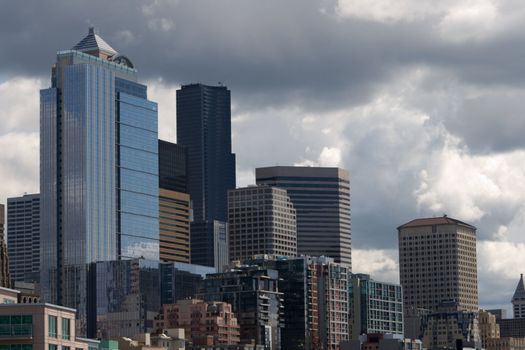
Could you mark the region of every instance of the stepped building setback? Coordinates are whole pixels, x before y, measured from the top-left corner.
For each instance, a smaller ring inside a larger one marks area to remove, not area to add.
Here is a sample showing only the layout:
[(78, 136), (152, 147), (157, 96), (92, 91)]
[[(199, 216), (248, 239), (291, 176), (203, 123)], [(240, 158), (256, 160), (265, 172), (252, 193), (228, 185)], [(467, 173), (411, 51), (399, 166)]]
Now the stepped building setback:
[(260, 185), (275, 186), (286, 190), (296, 211), (297, 223), (297, 251), (299, 255), (318, 256), (324, 256), (333, 258), (335, 262), (344, 264), (351, 270), (351, 231), (350, 188), (349, 175), (346, 170), (338, 168), (313, 167), (275, 166), (256, 169), (256, 183)]

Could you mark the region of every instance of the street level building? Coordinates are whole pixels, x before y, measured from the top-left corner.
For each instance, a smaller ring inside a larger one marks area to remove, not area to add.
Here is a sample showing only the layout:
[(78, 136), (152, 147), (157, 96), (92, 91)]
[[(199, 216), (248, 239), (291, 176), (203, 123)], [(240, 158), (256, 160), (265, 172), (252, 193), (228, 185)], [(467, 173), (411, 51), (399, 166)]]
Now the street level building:
[(488, 345), (488, 341), (491, 339), (498, 338), (500, 337), (500, 329), (496, 316), (485, 310), (480, 310), (478, 314), (478, 324), (480, 335), (482, 347), (486, 349)]
[(478, 324), (478, 312), (464, 311), (459, 309), (457, 303), (453, 300), (449, 301), (443, 301), (436, 311), (426, 317), (423, 324), (423, 348), (431, 350), (437, 350), (471, 348), (481, 349), (481, 341)]
[(182, 86), (177, 92), (177, 141), (179, 145), (185, 148), (187, 160), (187, 189), (193, 202), (194, 221), (191, 226), (191, 249), (192, 263), (221, 269), (229, 263), (227, 233), (227, 196), (228, 190), (236, 188), (235, 167), (235, 156), (232, 152), (231, 141), (231, 110), (230, 91), (224, 86), (209, 86), (201, 84), (191, 84)]
[(154, 322), (157, 329), (182, 328), (188, 336), (188, 339), (194, 348), (230, 344), (228, 345), (239, 344), (240, 340), (239, 326), (231, 305), (225, 302), (210, 301), (206, 302), (198, 299), (188, 299), (184, 300), (180, 300), (175, 304), (167, 304), (162, 306), (162, 311)]
[(16, 350), (48, 349), (53, 350), (64, 349), (91, 350), (99, 348), (99, 341), (91, 339), (86, 339), (78, 337), (75, 330), (75, 309), (46, 303), (20, 303), (19, 291), (5, 288), (0, 288), (0, 322), (0, 349)]
[(403, 288), (405, 310), (413, 308), (420, 308), (435, 311), (443, 300), (456, 300), (459, 310), (478, 312), (477, 264), (476, 251), (476, 227), (455, 219), (444, 216), (442, 217), (416, 219), (398, 227), (400, 274), (400, 281)]
[(512, 302), (513, 308), (514, 318), (517, 319), (525, 318), (525, 284), (523, 278), (523, 274), (521, 274), (520, 279), (518, 283), (514, 294), (512, 298)]
[(87, 298), (87, 264), (95, 262), (137, 258), (159, 260), (158, 137), (157, 103), (147, 100), (147, 87), (137, 82), (137, 71), (130, 59), (119, 53), (90, 28), (88, 34), (70, 50), (59, 51), (51, 76), (51, 87), (40, 91), (40, 125), (41, 251), (41, 273), (42, 299), (46, 301), (77, 308), (80, 321), (77, 325), (84, 327)]
[(348, 171), (338, 168), (276, 166), (274, 167), (256, 168), (256, 181), (258, 185), (265, 185), (278, 187), (286, 190), (296, 211), (297, 223), (297, 250), (299, 255), (318, 256), (325, 256), (333, 258), (335, 262), (342, 263), (351, 269), (351, 236), (350, 189), (349, 176)]
[(229, 191), (228, 195), (229, 227), (229, 252), (231, 260), (243, 261), (256, 255), (265, 254), (293, 257), (297, 255), (297, 245), (296, 214), (286, 190), (274, 187), (264, 186), (250, 186)]
[(349, 296), (350, 312), (349, 316), (350, 326), (350, 335), (352, 339), (358, 339), (361, 334), (397, 334), (403, 337), (403, 306), (402, 289), (399, 284), (381, 282), (371, 279), (369, 275), (363, 274), (351, 274), (351, 280), (349, 283)]
[(504, 337), (500, 338), (496, 338), (488, 339), (486, 347), (483, 349), (490, 350), (525, 350), (525, 338)]
[(9, 258), (10, 259), (9, 268), (12, 281), (38, 282), (39, 278), (40, 264), (40, 194), (27, 194), (20, 197), (7, 198), (7, 243)]

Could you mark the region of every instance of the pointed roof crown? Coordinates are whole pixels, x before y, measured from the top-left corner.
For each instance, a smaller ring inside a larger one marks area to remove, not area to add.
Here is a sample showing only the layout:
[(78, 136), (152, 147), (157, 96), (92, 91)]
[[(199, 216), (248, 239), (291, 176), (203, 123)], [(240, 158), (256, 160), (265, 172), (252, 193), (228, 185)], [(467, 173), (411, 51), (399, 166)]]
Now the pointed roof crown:
[(525, 286), (523, 278), (523, 274), (522, 273), (519, 281), (512, 299), (512, 302), (517, 301), (525, 301)]
[(99, 57), (107, 58), (118, 54), (118, 52), (114, 49), (97, 34), (94, 27), (89, 27), (88, 35), (73, 47), (73, 50), (75, 50), (83, 52)]

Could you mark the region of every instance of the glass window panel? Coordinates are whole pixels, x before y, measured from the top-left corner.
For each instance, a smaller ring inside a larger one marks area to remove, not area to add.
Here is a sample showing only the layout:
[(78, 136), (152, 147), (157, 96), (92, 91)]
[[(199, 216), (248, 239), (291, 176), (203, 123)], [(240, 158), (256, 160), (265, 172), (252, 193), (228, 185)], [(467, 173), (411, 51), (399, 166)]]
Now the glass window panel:
[(120, 146), (120, 167), (135, 170), (146, 172), (153, 174), (158, 175), (158, 154), (156, 153), (149, 152), (138, 150), (123, 146)]

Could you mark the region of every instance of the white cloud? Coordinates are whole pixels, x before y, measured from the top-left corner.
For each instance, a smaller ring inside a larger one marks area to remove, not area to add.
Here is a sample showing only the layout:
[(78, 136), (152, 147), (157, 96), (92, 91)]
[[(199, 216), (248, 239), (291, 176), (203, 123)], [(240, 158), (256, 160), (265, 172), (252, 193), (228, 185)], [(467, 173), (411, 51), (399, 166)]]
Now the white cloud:
[(378, 249), (358, 249), (354, 248), (352, 251), (352, 271), (355, 273), (362, 273), (369, 274), (374, 279), (385, 282), (399, 283), (398, 258), (398, 251), (395, 249), (382, 250)]
[(16, 77), (0, 84), (0, 135), (15, 131), (33, 132), (39, 130), (39, 90), (44, 87), (44, 82), (39, 79), (23, 77)]
[(159, 127), (159, 138), (171, 142), (176, 142), (176, 91), (179, 87), (176, 85), (168, 85), (161, 79), (144, 82), (148, 87), (148, 99), (158, 103)]
[(0, 203), (6, 203), (6, 198), (23, 195), (25, 193), (39, 193), (39, 138), (38, 133), (34, 132), (29, 133), (23, 132), (0, 134)]

